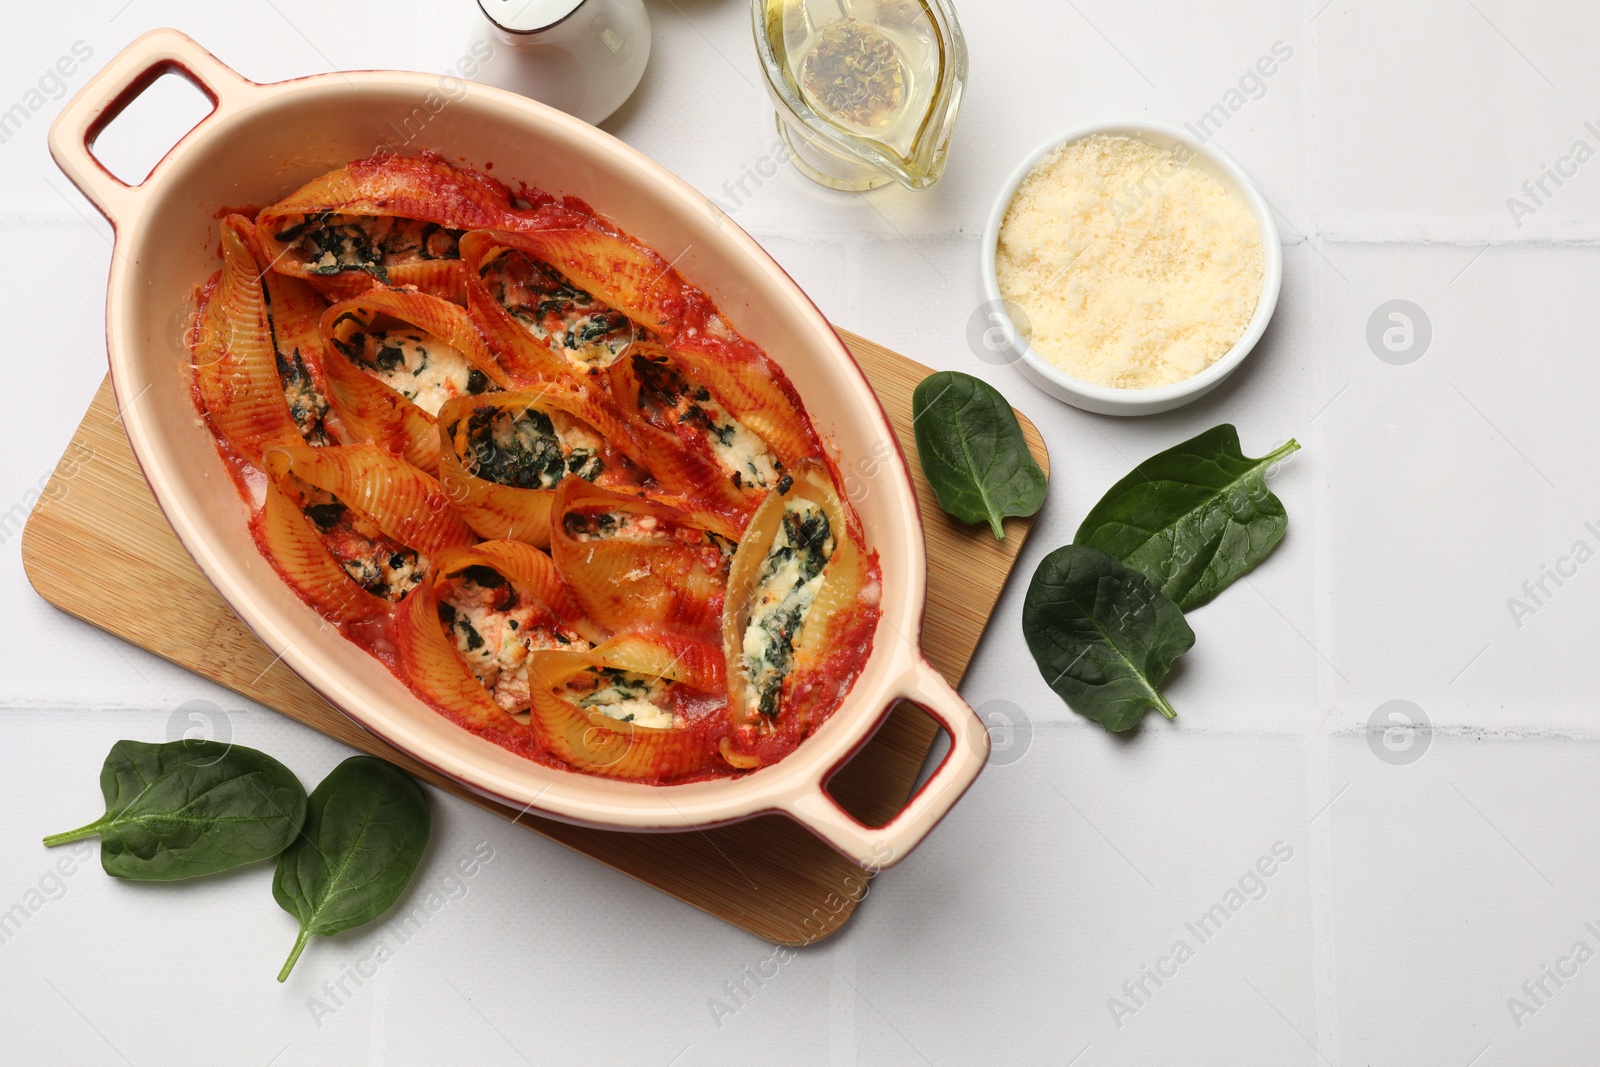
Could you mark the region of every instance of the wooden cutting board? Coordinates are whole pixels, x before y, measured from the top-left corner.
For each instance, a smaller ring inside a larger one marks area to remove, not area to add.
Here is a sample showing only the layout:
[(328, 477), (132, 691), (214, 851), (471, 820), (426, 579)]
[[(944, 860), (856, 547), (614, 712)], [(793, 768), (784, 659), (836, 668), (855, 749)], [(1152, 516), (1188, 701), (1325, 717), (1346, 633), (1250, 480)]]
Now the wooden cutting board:
[[(811, 944), (839, 930), (865, 895), (864, 872), (784, 817), (769, 816), (714, 830), (648, 834), (601, 831), (536, 817), (482, 798), (410, 759), (347, 719), (274, 657), (229, 609), (188, 556), (160, 511), (127, 444), (107, 377), (27, 525), (22, 544), (23, 565), (34, 587), (50, 604), (365, 752), (390, 760), (423, 780), (642, 881), (766, 940), (787, 945)], [(923, 651), (953, 685), (960, 680), (1032, 522), (1007, 518), (1005, 540), (997, 542), (985, 527), (968, 527), (940, 512), (918, 464), (911, 428), (911, 393), (929, 368), (847, 332), (844, 336), (878, 392), (912, 469), (927, 536), (929, 577)], [(830, 791), (858, 820), (879, 826), (904, 806), (938, 730), (930, 717), (909, 705), (899, 705), (861, 753), (831, 781)], [(1035, 427), (1018, 413), (1029, 447), (1048, 470), (1047, 452)]]

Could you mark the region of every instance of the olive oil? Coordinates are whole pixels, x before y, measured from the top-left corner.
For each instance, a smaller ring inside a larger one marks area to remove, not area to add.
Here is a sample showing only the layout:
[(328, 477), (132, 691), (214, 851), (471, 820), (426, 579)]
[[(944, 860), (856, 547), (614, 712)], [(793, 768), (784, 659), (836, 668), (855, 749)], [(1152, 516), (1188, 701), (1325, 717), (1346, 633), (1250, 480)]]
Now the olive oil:
[(941, 174), (965, 76), (965, 45), (946, 0), (755, 0), (757, 41), (786, 136), (796, 153), (796, 165), (815, 179), (837, 188), (868, 188), (894, 179), (914, 189), (930, 186)]

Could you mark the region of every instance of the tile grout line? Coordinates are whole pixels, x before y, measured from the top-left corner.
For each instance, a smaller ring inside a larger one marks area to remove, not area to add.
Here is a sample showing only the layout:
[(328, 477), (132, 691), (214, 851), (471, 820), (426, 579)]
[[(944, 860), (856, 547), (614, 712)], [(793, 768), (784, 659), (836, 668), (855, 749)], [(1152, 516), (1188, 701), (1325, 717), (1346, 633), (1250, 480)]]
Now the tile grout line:
[[(1326, 713), (1305, 745), (1308, 810), (1319, 809), (1306, 826), (1311, 937), (1313, 1035), (1317, 1048), (1335, 1063), (1340, 1062), (1338, 1037), (1337, 988), (1333, 886), (1335, 813), (1329, 811), (1334, 797), (1331, 789), (1333, 745)], [(1306, 131), (1306, 185), (1313, 233), (1321, 230), (1323, 217), (1320, 176), (1319, 32), (1314, 21), (1324, 12), (1326, 0), (1303, 0), (1302, 23), (1305, 74), (1303, 102)], [(1319, 547), (1313, 558), (1314, 630), (1319, 646), (1331, 647), (1328, 576), (1331, 564), (1324, 547)], [(1313, 321), (1325, 321), (1327, 281), (1318, 270), (1311, 294)], [(1312, 506), (1317, 520), (1328, 514), (1326, 479), (1312, 479)], [(1318, 703), (1324, 709), (1331, 706), (1332, 694), (1324, 692), (1327, 667), (1318, 663)], [(1327, 395), (1333, 382), (1326, 361), (1318, 361), (1319, 395)], [(1308, 437), (1315, 432), (1326, 441), (1326, 428), (1316, 432), (1308, 425)]]

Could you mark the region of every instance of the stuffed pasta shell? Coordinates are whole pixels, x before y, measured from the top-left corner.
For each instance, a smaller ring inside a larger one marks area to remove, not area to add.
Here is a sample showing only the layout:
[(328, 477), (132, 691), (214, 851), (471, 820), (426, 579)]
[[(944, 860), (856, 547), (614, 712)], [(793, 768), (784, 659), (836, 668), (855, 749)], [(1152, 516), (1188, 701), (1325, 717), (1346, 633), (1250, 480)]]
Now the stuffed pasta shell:
[(788, 458), (754, 427), (760, 424), (761, 409), (746, 406), (716, 390), (677, 353), (657, 344), (644, 344), (608, 370), (612, 396), (646, 454), (646, 463), (666, 494), (698, 499), (741, 525), (769, 490), (782, 490), (792, 483), (788, 465), (798, 459), (795, 451), (787, 451)]
[(479, 535), (492, 538), (515, 538), (545, 549), (550, 546), (550, 513), (557, 485), (570, 476), (608, 488), (638, 487), (644, 474), (629, 457), (631, 441), (611, 407), (581, 389), (554, 383), (541, 388), (507, 391), (480, 397), (456, 397), (439, 409), (441, 479), (460, 513)]
[(222, 267), (208, 289), (190, 340), (195, 400), (223, 442), (245, 461), (258, 464), (265, 448), (306, 443), (290, 407), (280, 373), (269, 307), (261, 279), (263, 269), (248, 220), (232, 214), (223, 220), (221, 229)]
[(829, 656), (852, 641), (850, 630), (862, 621), (864, 608), (876, 604), (877, 596), (849, 519), (832, 481), (819, 463), (802, 465), (788, 490), (770, 493), (750, 521), (732, 559), (722, 622), (722, 641), (727, 660), (729, 715), (736, 728), (723, 752), (734, 766), (754, 766), (777, 759), (807, 733), (814, 717), (824, 710), (817, 702), (836, 698), (837, 693), (817, 686), (819, 674), (835, 686), (838, 680)]
[(318, 605), (328, 603), (330, 587), (342, 588), (327, 565), (329, 560), (360, 589), (380, 601), (397, 602), (421, 580), (432, 556), (448, 548), (470, 546), (476, 538), (450, 505), (442, 487), (435, 479), (387, 451), (368, 445), (315, 448), (303, 445), (270, 448), (264, 455), (264, 466), (273, 483), (257, 536), (293, 586)]
[(612, 631), (663, 631), (713, 639), (717, 633), (737, 532), (715, 514), (687, 512), (641, 496), (606, 489), (570, 476), (559, 485), (551, 504), (551, 554), (587, 615)]
[(329, 307), (322, 316), (321, 332), (329, 352), (328, 371), (335, 407), (343, 424), (362, 441), (388, 447), (426, 471), (437, 472), (439, 448), (436, 413), (453, 397), (485, 394), (511, 384), (462, 308), (443, 300), (409, 289), (378, 288)]
[(468, 233), (461, 244), (466, 270), (468, 307), (514, 377), (524, 383), (569, 378), (615, 362), (633, 343), (641, 330), (625, 310), (616, 308), (539, 256), (544, 243), (501, 231)]
[(521, 542), (500, 540), (444, 550), (433, 560), (426, 578), (412, 589), (398, 609), (394, 631), (397, 650), (411, 686), (450, 717), (526, 746), (532, 741), (522, 717), (530, 708), (529, 657), (539, 650), (585, 651), (604, 639), (604, 633), (583, 617), (547, 555)]
[(448, 299), (463, 301), (465, 276), (459, 247), (462, 234), (471, 229), (523, 225), (527, 215), (514, 205), (511, 190), (486, 175), (457, 168), (435, 158), (384, 156), (358, 161), (315, 179), (260, 213), (256, 222), (263, 251), (279, 272), (315, 281), (333, 299), (346, 298), (374, 285), (410, 285)]
[(541, 744), (569, 765), (601, 776), (666, 783), (694, 774), (718, 762), (718, 745), (727, 732), (722, 659), (715, 645), (673, 634), (622, 634), (588, 651), (543, 651), (530, 655), (531, 725)]

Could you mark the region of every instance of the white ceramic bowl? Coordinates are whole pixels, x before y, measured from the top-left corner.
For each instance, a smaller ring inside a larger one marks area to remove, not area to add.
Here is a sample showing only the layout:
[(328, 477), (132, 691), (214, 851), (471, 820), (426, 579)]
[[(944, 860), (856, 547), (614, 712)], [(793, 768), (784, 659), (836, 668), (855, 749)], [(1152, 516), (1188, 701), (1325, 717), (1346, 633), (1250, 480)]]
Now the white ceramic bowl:
[[(915, 494), (890, 426), (861, 370), (823, 316), (769, 255), (703, 196), (624, 143), (566, 114), (506, 92), (427, 74), (372, 71), (328, 74), (265, 86), (247, 81), (183, 34), (159, 29), (130, 44), (71, 100), (50, 130), (51, 153), (67, 175), (112, 223), (117, 233), (107, 297), (107, 341), (115, 393), (134, 453), (176, 534), (227, 602), (283, 661), (352, 719), (399, 749), (485, 795), (551, 817), (605, 828), (670, 831), (714, 826), (774, 811), (791, 817), (861, 865), (879, 869), (903, 858), (944, 815), (980, 772), (990, 747), (984, 724), (927, 662), (920, 651), (926, 577), (925, 550)], [(322, 173), (376, 152), (425, 146), (468, 165), (584, 200), (675, 263), (684, 276), (707, 291), (738, 330), (775, 356), (843, 460), (876, 454), (892, 457), (857, 506), (869, 547), (879, 550), (883, 573), (881, 615), (871, 654), (839, 710), (788, 758), (743, 777), (664, 787), (599, 778), (533, 763), (465, 731), (424, 705), (375, 658), (329, 631), (258, 553), (247, 528), (248, 514), (194, 408), (184, 372), (188, 360), (172, 329), (197, 284), (219, 266), (217, 220), (228, 206), (270, 203)], [(952, 738), (950, 752), (906, 808), (882, 828), (860, 825), (831, 799), (824, 784), (872, 735), (899, 699), (910, 699), (938, 719)], [(160, 75), (173, 70), (196, 82), (216, 106), (137, 186), (120, 183), (95, 160), (90, 147), (99, 131)], [(397, 143), (397, 132), (410, 129), (415, 143)]]
[[(1178, 129), (1155, 123), (1107, 122), (1080, 128), (1042, 144), (1016, 168), (996, 198), (986, 229), (982, 255), (982, 284), (987, 306), (1004, 318), (1008, 337), (1015, 340), (1015, 361), (1026, 376), (1047, 393), (1085, 410), (1109, 415), (1145, 415), (1175, 409), (1211, 391), (1241, 364), (1262, 335), (1276, 307), (1282, 280), (1282, 252), (1272, 210), (1244, 170), (1225, 152)], [(1137, 137), (1166, 152), (1182, 144), (1193, 154), (1190, 164), (1217, 180), (1224, 190), (1246, 203), (1261, 233), (1264, 259), (1263, 284), (1257, 307), (1242, 337), (1227, 353), (1201, 372), (1178, 383), (1147, 389), (1124, 389), (1095, 384), (1067, 374), (1024, 343), (1006, 311), (997, 280), (996, 253), (1001, 225), (1021, 183), (1044, 156), (1061, 146), (1098, 134)]]

